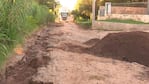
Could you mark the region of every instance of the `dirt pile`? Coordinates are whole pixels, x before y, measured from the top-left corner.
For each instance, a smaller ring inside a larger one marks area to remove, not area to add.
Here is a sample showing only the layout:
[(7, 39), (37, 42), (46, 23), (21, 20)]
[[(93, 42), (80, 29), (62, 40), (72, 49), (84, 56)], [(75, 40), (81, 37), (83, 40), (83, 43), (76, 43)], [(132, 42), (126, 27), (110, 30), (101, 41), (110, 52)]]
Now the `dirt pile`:
[(111, 58), (123, 60), (131, 62), (136, 62), (144, 65), (149, 66), (149, 33), (141, 32), (125, 32), (121, 33), (115, 33), (107, 35), (106, 37), (101, 40), (97, 40), (97, 43), (93, 46), (90, 48), (89, 47), (89, 52), (92, 54), (99, 56), (109, 57)]
[(84, 43), (84, 44), (92, 46), (96, 44), (96, 43), (100, 41), (100, 39), (96, 38), (89, 40), (85, 42)]

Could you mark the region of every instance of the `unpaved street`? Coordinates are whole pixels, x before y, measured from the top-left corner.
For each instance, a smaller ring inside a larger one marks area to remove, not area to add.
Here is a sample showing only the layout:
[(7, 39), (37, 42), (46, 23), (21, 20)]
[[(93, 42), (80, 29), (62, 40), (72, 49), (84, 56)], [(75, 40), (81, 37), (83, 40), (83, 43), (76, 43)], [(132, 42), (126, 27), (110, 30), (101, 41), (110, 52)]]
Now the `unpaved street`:
[(40, 31), (27, 41), (28, 43), (25, 48), (25, 55), (21, 56), (24, 58), (22, 60), (18, 62), (14, 65), (8, 68), (8, 71), (6, 72), (7, 76), (5, 80), (3, 80), (3, 83), (0, 82), (0, 84), (53, 84), (149, 84), (149, 68), (139, 64), (135, 63), (130, 63), (122, 61), (116, 60), (110, 58), (98, 57), (94, 55), (89, 54), (85, 49), (92, 46), (94, 42), (90, 44), (85, 44), (85, 42), (91, 39), (100, 39), (104, 37), (107, 33), (108, 32), (100, 32), (96, 30), (84, 30), (80, 28), (75, 24), (70, 22), (71, 23), (64, 23), (64, 26), (50, 26)]

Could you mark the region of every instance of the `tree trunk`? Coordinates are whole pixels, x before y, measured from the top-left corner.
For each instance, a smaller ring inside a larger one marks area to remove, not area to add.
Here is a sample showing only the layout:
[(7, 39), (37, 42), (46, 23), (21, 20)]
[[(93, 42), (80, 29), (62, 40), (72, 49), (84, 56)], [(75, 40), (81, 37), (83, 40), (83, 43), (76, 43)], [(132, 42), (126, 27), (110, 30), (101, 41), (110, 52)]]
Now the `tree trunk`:
[(93, 0), (92, 3), (92, 28), (94, 28), (95, 16), (95, 10), (96, 0)]
[(149, 16), (149, 0), (147, 0), (147, 13)]

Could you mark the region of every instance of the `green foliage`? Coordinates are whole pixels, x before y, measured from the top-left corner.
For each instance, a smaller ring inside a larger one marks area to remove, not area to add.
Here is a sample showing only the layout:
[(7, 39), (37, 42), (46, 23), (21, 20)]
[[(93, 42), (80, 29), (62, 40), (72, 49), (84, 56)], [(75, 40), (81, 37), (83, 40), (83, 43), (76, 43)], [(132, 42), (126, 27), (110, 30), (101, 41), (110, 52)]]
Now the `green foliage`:
[(43, 5), (39, 5), (37, 2), (28, 0), (0, 0), (0, 66), (6, 58), (7, 58), (8, 54), (12, 51), (16, 44), (21, 43), (26, 35), (30, 32), (34, 30), (37, 26), (48, 22), (49, 21), (54, 21), (55, 19), (55, 15), (54, 17), (53, 13), (49, 13), (49, 8), (47, 6)]
[(49, 12), (49, 16), (51, 16), (46, 18), (51, 22), (54, 22), (56, 18), (56, 17), (53, 12)]
[[(40, 5), (37, 3), (33, 3), (32, 9), (32, 13), (31, 16), (34, 17), (32, 18), (36, 20), (37, 24), (42, 24), (46, 22), (47, 20), (48, 14), (49, 16), (49, 11), (47, 10), (49, 10), (47, 6), (41, 5)], [(46, 11), (45, 12), (45, 10), (46, 10)]]
[(89, 19), (92, 11), (92, 0), (77, 0), (76, 8), (75, 9), (72, 13), (76, 19), (78, 17), (82, 17), (88, 19)]
[(73, 10), (72, 13), (73, 15), (75, 20), (79, 18), (80, 17), (87, 19), (91, 19), (89, 18), (91, 17), (84, 14), (82, 14), (77, 10)]
[[(91, 28), (91, 19), (90, 21), (91, 17), (90, 17), (92, 13), (92, 0), (77, 0), (77, 3), (75, 7), (75, 10), (72, 11), (72, 13), (74, 17), (75, 22), (79, 25), (84, 28)], [(99, 0), (97, 0), (96, 5), (96, 14), (98, 9), (98, 8), (100, 4), (99, 5)]]
[(45, 5), (50, 9), (56, 13), (60, 12), (58, 11), (60, 10), (56, 10), (59, 9), (60, 5), (60, 2), (57, 0), (36, 0), (39, 4), (44, 5)]
[(74, 21), (80, 26), (83, 28), (87, 29), (91, 28), (91, 26), (92, 24), (90, 19), (86, 19), (81, 17), (78, 18)]
[[(75, 18), (80, 17), (82, 17), (86, 19), (91, 19), (92, 9), (92, 1), (94, 0), (77, 0), (77, 3), (75, 7), (75, 10), (72, 11), (72, 15), (73, 14)], [(100, 0), (96, 0), (96, 8), (95, 6), (96, 10), (95, 8), (96, 16), (97, 16), (100, 3)]]

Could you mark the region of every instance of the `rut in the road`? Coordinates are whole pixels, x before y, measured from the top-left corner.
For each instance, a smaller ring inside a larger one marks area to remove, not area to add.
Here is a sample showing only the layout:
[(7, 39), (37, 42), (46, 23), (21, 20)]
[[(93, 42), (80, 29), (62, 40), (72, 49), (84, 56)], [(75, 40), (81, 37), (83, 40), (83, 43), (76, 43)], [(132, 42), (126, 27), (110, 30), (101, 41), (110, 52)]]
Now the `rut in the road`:
[(48, 44), (49, 44), (48, 40), (49, 36), (48, 34), (49, 30), (48, 28), (44, 29), (40, 32), (39, 32), (32, 37), (33, 40), (32, 40), (26, 44), (28, 45), (26, 50), (25, 52), (25, 56), (21, 59), (23, 60), (18, 61), (18, 63), (13, 66), (8, 66), (5, 73), (5, 78), (0, 81), (0, 84), (52, 84), (52, 82), (50, 83), (46, 83), (34, 81), (32, 80), (32, 76), (36, 74), (37, 72), (37, 68), (44, 66), (45, 66), (49, 63), (50, 59), (50, 57), (48, 56), (50, 56), (48, 52), (49, 52), (47, 48)]

